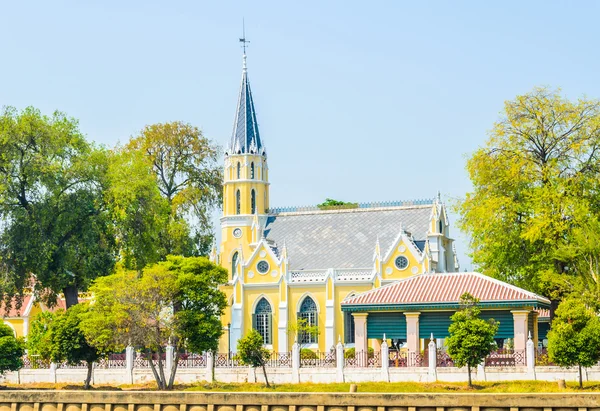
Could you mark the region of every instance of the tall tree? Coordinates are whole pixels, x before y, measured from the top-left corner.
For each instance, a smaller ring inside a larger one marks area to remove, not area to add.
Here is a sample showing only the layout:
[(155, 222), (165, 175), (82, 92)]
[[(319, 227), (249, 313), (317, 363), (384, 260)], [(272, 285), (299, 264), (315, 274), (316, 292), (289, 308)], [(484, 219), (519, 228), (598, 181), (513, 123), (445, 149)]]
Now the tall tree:
[(23, 367), (24, 343), (22, 339), (16, 338), (11, 328), (0, 322), (0, 375), (6, 371), (15, 371)]
[(58, 293), (63, 293), (68, 307), (77, 303), (79, 291), (85, 290), (93, 278), (111, 272), (114, 262), (114, 236), (103, 198), (106, 167), (106, 153), (89, 144), (79, 130), (77, 121), (59, 112), (49, 116), (42, 115), (39, 110), (30, 107), (20, 112), (8, 106), (0, 114), (0, 231), (0, 257), (6, 274), (0, 288), (6, 306), (10, 305), (12, 297), (23, 293), (32, 274), (36, 276), (35, 289), (50, 305), (54, 302)]
[(143, 154), (154, 176), (158, 190), (167, 202), (171, 210), (168, 221), (160, 235), (160, 247), (165, 255), (174, 254), (189, 256), (196, 255), (207, 255), (212, 239), (211, 212), (219, 206), (222, 193), (222, 170), (218, 163), (219, 147), (203, 136), (198, 128), (189, 124), (177, 121), (146, 126), (139, 135), (131, 140), (126, 148)]
[(600, 319), (595, 311), (586, 306), (579, 298), (568, 298), (561, 303), (552, 322), (552, 328), (548, 335), (549, 343), (548, 351), (550, 359), (560, 366), (566, 367), (578, 365), (579, 387), (583, 388), (582, 377), (582, 367), (589, 367), (595, 365), (600, 359)]
[(238, 354), (242, 363), (242, 364), (251, 366), (255, 368), (260, 366), (262, 368), (265, 381), (267, 387), (270, 387), (266, 370), (265, 363), (270, 353), (263, 345), (263, 338), (256, 330), (252, 329), (249, 333), (238, 341), (237, 348)]
[(575, 230), (585, 227), (585, 222), (591, 217), (598, 218), (600, 212), (600, 101), (581, 99), (571, 102), (557, 92), (544, 88), (537, 88), (506, 103), (502, 117), (491, 130), (489, 141), (469, 158), (467, 166), (474, 188), (459, 206), (461, 228), (470, 233), (473, 261), (484, 273), (546, 295), (553, 299), (553, 310), (559, 301), (575, 287), (581, 286), (581, 279), (574, 267), (575, 255), (564, 249), (576, 241)]
[(450, 317), (452, 322), (448, 330), (450, 335), (447, 340), (448, 352), (457, 367), (467, 366), (468, 378), (468, 386), (472, 387), (471, 368), (479, 365), (492, 350), (495, 345), (494, 337), (500, 324), (491, 319), (487, 321), (479, 318), (480, 310), (477, 306), (479, 300), (468, 293), (464, 293), (461, 297), (461, 304), (462, 308)]
[[(120, 270), (115, 274), (97, 279), (91, 289), (94, 294), (94, 303), (87, 314), (83, 316), (82, 329), (92, 345), (108, 350), (121, 350), (129, 344), (141, 348), (148, 360), (159, 389), (172, 389), (180, 352), (186, 349), (196, 352), (216, 350), (223, 329), (220, 318), (226, 305), (225, 295), (216, 288), (227, 281), (227, 271), (202, 257), (169, 257), (166, 261), (144, 268), (141, 273), (130, 270)], [(166, 376), (164, 359), (165, 347), (169, 342), (173, 345), (175, 354), (172, 367)]]

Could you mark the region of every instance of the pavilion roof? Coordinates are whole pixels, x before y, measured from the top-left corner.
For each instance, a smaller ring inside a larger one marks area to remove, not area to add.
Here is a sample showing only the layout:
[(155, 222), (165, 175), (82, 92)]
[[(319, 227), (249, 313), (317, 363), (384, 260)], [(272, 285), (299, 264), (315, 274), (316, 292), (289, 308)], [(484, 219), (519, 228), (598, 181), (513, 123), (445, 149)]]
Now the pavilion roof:
[(467, 292), (479, 299), (482, 306), (499, 306), (518, 303), (535, 307), (548, 307), (550, 302), (547, 298), (482, 274), (474, 272), (465, 273), (432, 273), (416, 275), (382, 287), (368, 291), (347, 299), (341, 303), (343, 309), (355, 311), (350, 308), (371, 307), (408, 308), (422, 306), (457, 307), (462, 294)]

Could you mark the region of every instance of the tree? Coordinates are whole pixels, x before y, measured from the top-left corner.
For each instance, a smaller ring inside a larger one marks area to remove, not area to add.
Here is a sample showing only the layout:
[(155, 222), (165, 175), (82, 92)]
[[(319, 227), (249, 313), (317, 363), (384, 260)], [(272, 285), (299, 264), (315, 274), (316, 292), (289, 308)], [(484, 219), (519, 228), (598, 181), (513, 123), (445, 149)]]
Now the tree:
[(461, 304), (462, 308), (451, 317), (452, 322), (449, 328), (450, 335), (446, 341), (448, 348), (448, 353), (457, 367), (462, 367), (467, 366), (468, 378), (468, 385), (472, 388), (471, 368), (480, 364), (493, 349), (495, 345), (494, 337), (500, 324), (491, 319), (487, 321), (479, 318), (480, 311), (476, 304), (480, 301), (468, 293), (464, 293), (461, 297)]
[(59, 112), (47, 117), (31, 106), (20, 112), (8, 106), (0, 114), (0, 234), (0, 257), (6, 274), (0, 288), (6, 307), (10, 306), (13, 296), (22, 294), (30, 284), (31, 273), (35, 274), (35, 292), (52, 306), (58, 294), (63, 292), (68, 308), (78, 302), (78, 292), (86, 289), (92, 279), (110, 272), (115, 262), (114, 236), (103, 198), (103, 191), (105, 187), (106, 152), (89, 144), (79, 130), (77, 121)]
[(574, 102), (547, 88), (537, 88), (506, 103), (502, 118), (492, 127), (489, 140), (468, 159), (467, 167), (474, 189), (457, 207), (461, 216), (460, 227), (470, 234), (473, 261), (486, 274), (548, 296), (553, 300), (552, 310), (575, 287), (581, 287), (581, 273), (574, 269), (578, 256), (563, 249), (577, 242), (576, 230), (586, 228), (585, 223), (590, 217), (597, 220), (600, 215), (600, 199), (597, 195), (600, 185), (600, 101), (581, 99)]
[(548, 352), (550, 359), (560, 366), (565, 367), (577, 365), (579, 373), (579, 385), (582, 389), (582, 367), (589, 367), (595, 365), (600, 359), (600, 319), (595, 311), (587, 307), (580, 299), (570, 298), (563, 301), (559, 306), (552, 322), (552, 326), (548, 336), (549, 343)]
[(15, 371), (19, 369), (23, 366), (24, 344), (23, 340), (16, 338), (11, 328), (0, 322), (0, 375), (6, 371)]
[(298, 343), (300, 348), (306, 343), (305, 341), (313, 339), (319, 335), (320, 331), (317, 325), (310, 325), (306, 318), (298, 318), (294, 324), (293, 322), (288, 325), (288, 329), (287, 331), (288, 335), (292, 335), (294, 338), (296, 343)]
[(269, 351), (263, 347), (263, 337), (254, 329), (238, 341), (237, 348), (237, 354), (240, 358), (242, 364), (254, 367), (262, 367), (263, 373), (265, 380), (266, 386), (270, 388), (265, 366), (265, 359), (270, 355)]
[(327, 199), (322, 203), (318, 204), (317, 207), (321, 209), (337, 209), (356, 208), (358, 207), (358, 203), (356, 203), (346, 202), (329, 198), (325, 198)]
[[(202, 257), (179, 257), (169, 256), (166, 261), (149, 266), (140, 271), (119, 269), (115, 274), (97, 279), (91, 288), (94, 298), (88, 313), (83, 315), (82, 328), (90, 344), (106, 350), (122, 350), (129, 344), (141, 348), (148, 360), (159, 389), (172, 389), (181, 350), (187, 349), (195, 352), (216, 351), (222, 331), (220, 318), (226, 306), (226, 297), (217, 287), (227, 281), (227, 271)], [(174, 361), (167, 381), (164, 366), (164, 347), (170, 343), (174, 348)]]
[(88, 311), (89, 305), (86, 303), (73, 306), (66, 311), (60, 310), (55, 313), (39, 313), (32, 322), (32, 329), (28, 337), (27, 346), (31, 354), (38, 355), (44, 360), (59, 363), (66, 363), (70, 365), (76, 365), (86, 361), (87, 373), (83, 388), (89, 389), (93, 370), (93, 363), (104, 356), (104, 353), (89, 344), (81, 328), (81, 318)]
[[(203, 136), (199, 128), (177, 121), (146, 126), (139, 135), (131, 140), (124, 149), (127, 152), (141, 154), (144, 163), (154, 179), (155, 187), (165, 201), (169, 210), (168, 217), (157, 237), (156, 249), (160, 249), (162, 260), (167, 255), (172, 254), (188, 256), (207, 255), (213, 239), (211, 219), (211, 212), (220, 205), (222, 190), (222, 171), (218, 163), (219, 147)], [(127, 184), (129, 177), (125, 174), (123, 182)], [(197, 229), (192, 229), (191, 221)]]

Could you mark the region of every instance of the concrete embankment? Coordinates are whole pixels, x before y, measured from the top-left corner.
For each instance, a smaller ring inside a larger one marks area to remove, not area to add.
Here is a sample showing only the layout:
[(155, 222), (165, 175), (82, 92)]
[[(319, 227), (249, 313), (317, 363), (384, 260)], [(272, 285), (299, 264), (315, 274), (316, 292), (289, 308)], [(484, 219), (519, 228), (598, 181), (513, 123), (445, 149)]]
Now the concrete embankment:
[(447, 394), (425, 393), (421, 394), (319, 393), (218, 393), (172, 392), (56, 391), (18, 390), (12, 391), (0, 391), (0, 411), (600, 411), (600, 393), (470, 394)]

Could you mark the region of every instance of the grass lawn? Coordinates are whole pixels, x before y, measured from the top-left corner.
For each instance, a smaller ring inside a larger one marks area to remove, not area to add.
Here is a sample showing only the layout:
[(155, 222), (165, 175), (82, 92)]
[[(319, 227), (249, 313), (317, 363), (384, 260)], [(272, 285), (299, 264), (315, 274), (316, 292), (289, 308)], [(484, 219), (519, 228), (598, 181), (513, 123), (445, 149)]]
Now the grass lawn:
[[(466, 383), (413, 383), (409, 382), (393, 383), (374, 382), (370, 383), (358, 383), (358, 392), (367, 393), (415, 393), (426, 392), (449, 393), (538, 393), (561, 392), (600, 392), (600, 382), (585, 382), (583, 390), (579, 390), (577, 382), (567, 382), (567, 389), (559, 389), (557, 382), (535, 381), (511, 381), (509, 382), (477, 382), (473, 388), (468, 388)], [(174, 390), (187, 391), (226, 392), (349, 392), (350, 383), (314, 384), (310, 383), (294, 384), (278, 384), (266, 389), (265, 384), (239, 383), (208, 383), (200, 382), (193, 384), (176, 386)], [(40, 384), (7, 384), (1, 389), (39, 389), (76, 390), (83, 389), (83, 385), (65, 384)], [(91, 389), (98, 390), (156, 390), (156, 385), (152, 383), (141, 385), (126, 385), (118, 386), (96, 385)]]

